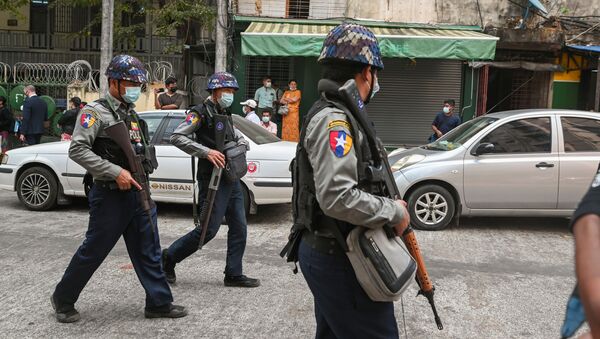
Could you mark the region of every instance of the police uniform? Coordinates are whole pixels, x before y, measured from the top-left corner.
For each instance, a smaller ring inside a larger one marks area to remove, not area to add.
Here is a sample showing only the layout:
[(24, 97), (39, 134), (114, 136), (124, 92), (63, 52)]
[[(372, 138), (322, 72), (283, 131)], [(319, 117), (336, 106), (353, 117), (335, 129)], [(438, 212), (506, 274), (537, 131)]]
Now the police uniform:
[[(225, 123), (215, 121), (214, 116), (221, 114), (231, 115), (221, 109), (213, 102), (212, 98), (208, 98), (204, 103), (193, 108), (182, 123), (177, 127), (171, 137), (171, 143), (188, 154), (198, 158), (198, 168), (197, 175), (199, 191), (199, 209), (203, 206), (212, 172), (214, 166), (207, 158), (210, 151), (219, 149), (216, 140), (216, 133), (224, 133), (224, 144), (232, 142), (245, 145), (249, 149), (248, 143), (240, 132), (233, 127), (232, 119), (226, 119)], [(219, 184), (204, 241), (204, 245), (215, 237), (220, 227), (223, 217), (226, 217), (228, 227), (227, 240), (227, 249), (225, 273), (225, 284), (231, 278), (248, 283), (253, 287), (258, 286), (258, 280), (248, 278), (243, 275), (242, 260), (246, 245), (247, 231), (247, 225), (244, 204), (244, 198), (240, 181), (229, 182), (223, 178)], [(163, 254), (163, 262), (170, 283), (175, 282), (175, 265), (197, 251), (201, 235), (199, 227), (194, 229), (174, 242)], [(237, 82), (231, 74), (224, 73), (217, 73), (210, 78), (208, 91), (220, 88), (232, 88), (237, 89)], [(188, 137), (194, 134), (194, 140)]]
[[(159, 235), (157, 229), (152, 229), (152, 225), (157, 225), (156, 206), (151, 209), (152, 223), (140, 203), (140, 199), (135, 188), (125, 191), (119, 190), (115, 180), (123, 169), (131, 170), (123, 151), (109, 138), (104, 129), (121, 120), (125, 121), (133, 144), (139, 144), (142, 140), (140, 121), (135, 113), (133, 104), (125, 104), (108, 94), (104, 101), (91, 103), (84, 107), (78, 115), (69, 151), (70, 158), (86, 169), (94, 179), (88, 196), (90, 209), (89, 225), (83, 242), (74, 255), (61, 280), (56, 287), (52, 300), (59, 321), (64, 322), (77, 321), (79, 316), (68, 321), (58, 316), (75, 312), (74, 305), (86, 284), (122, 235), (134, 269), (146, 293), (146, 312), (157, 310), (168, 312), (172, 307), (173, 298), (164, 274), (161, 268)], [(122, 62), (127, 59), (117, 59)]]
[[(364, 177), (363, 166), (372, 160), (366, 135), (349, 111), (343, 104), (338, 92), (340, 85), (330, 80), (324, 79), (319, 82), (320, 99), (315, 103), (304, 121), (295, 161), (292, 167), (294, 180), (294, 224), (288, 245), (282, 254), (287, 252), (288, 260), (298, 260), (301, 271), (314, 297), (315, 318), (317, 323), (316, 338), (398, 338), (398, 332), (393, 302), (373, 302), (360, 286), (346, 253), (345, 238), (356, 225), (372, 228), (398, 224), (404, 216), (402, 208), (393, 200), (377, 195), (370, 183)], [(371, 44), (376, 38), (363, 26), (343, 24), (331, 31), (325, 42), (322, 56), (327, 53), (352, 52), (352, 47), (339, 46), (339, 42), (349, 41), (347, 33), (368, 36), (362, 42), (373, 56), (380, 51)], [(364, 55), (357, 54), (345, 58), (367, 65), (380, 66), (371, 60), (364, 59)], [(337, 44), (336, 48), (328, 49), (328, 41)], [(357, 51), (364, 51), (361, 45)]]

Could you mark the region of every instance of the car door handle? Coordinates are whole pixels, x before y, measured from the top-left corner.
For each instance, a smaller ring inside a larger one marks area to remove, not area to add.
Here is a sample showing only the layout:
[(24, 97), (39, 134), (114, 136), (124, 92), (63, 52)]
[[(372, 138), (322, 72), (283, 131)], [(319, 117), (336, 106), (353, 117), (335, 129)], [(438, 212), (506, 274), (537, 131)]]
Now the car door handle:
[(542, 162), (535, 165), (537, 166), (535, 167), (540, 168), (550, 168), (554, 167), (554, 164), (546, 163), (547, 162)]

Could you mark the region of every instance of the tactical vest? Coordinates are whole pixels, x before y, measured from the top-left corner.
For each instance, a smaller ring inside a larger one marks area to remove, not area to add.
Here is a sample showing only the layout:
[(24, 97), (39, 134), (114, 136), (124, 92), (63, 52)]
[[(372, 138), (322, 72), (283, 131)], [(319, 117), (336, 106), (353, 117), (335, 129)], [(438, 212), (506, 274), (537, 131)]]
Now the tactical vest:
[[(235, 133), (233, 124), (233, 120), (230, 114), (225, 115), (217, 113), (215, 109), (210, 104), (205, 103), (198, 109), (194, 108), (191, 110), (199, 114), (200, 126), (195, 132), (195, 141), (207, 147), (223, 152), (225, 143), (236, 141)], [(207, 176), (211, 176), (213, 165), (208, 159), (198, 158), (198, 175)]]
[[(144, 157), (144, 146), (148, 140), (148, 127), (144, 120), (140, 119), (137, 114), (133, 111), (129, 114), (120, 114), (114, 111), (106, 99), (102, 98), (95, 101), (111, 112), (113, 116), (117, 121), (122, 120), (124, 121), (130, 133), (130, 137), (132, 144), (136, 150), (136, 153)], [(92, 151), (103, 159), (104, 159), (129, 171), (131, 171), (130, 167), (124, 152), (113, 140), (107, 137), (97, 137), (92, 146)]]

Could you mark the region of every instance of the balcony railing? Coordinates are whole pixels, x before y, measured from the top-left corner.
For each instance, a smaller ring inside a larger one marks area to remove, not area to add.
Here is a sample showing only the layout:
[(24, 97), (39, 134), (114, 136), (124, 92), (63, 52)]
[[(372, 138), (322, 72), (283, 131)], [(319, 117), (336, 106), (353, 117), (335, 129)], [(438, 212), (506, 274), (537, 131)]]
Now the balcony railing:
[[(52, 34), (40, 33), (32, 33), (24, 31), (14, 31), (0, 30), (0, 48), (4, 50), (19, 50), (42, 49), (68, 51), (100, 51), (100, 36), (81, 36), (65, 33), (56, 33)], [(145, 36), (143, 37), (136, 37), (134, 41), (117, 42), (114, 47), (118, 51), (132, 51), (151, 54), (161, 54), (168, 46), (179, 43), (178, 39), (173, 37)]]

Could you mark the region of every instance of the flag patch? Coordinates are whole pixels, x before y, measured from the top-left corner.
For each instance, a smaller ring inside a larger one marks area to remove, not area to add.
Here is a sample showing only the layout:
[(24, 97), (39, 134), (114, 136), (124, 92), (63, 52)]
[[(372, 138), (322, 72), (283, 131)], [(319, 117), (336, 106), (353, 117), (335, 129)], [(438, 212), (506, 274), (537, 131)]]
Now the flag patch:
[(198, 116), (194, 113), (189, 113), (186, 118), (185, 120), (187, 124), (188, 125), (192, 125), (197, 123), (198, 121)]
[(344, 131), (330, 131), (329, 134), (330, 143), (330, 147), (333, 152), (335, 156), (341, 158), (348, 154), (352, 146), (352, 137)]
[(85, 111), (81, 114), (80, 123), (82, 127), (87, 129), (94, 125), (96, 121), (96, 119), (93, 112), (91, 111)]

